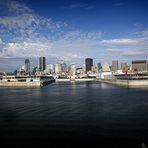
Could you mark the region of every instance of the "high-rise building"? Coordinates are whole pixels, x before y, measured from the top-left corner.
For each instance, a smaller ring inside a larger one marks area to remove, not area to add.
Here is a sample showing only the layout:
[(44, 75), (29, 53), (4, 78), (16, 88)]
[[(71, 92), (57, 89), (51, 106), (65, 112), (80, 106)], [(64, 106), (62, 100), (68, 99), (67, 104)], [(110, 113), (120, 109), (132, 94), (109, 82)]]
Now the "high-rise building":
[(61, 60), (57, 62), (59, 63), (57, 64), (61, 64), (61, 71), (62, 73), (66, 73), (67, 69), (67, 67), (66, 63), (62, 60)]
[(91, 67), (93, 66), (93, 59), (89, 58), (86, 58), (85, 60), (86, 72), (86, 73), (90, 71), (91, 71)]
[(61, 64), (58, 63), (54, 65), (54, 72), (57, 74), (61, 74), (62, 70)]
[(30, 74), (30, 63), (29, 59), (25, 59), (25, 65), (24, 69), (26, 74)]
[(147, 71), (148, 70), (147, 63), (147, 61), (145, 60), (135, 60), (137, 61), (132, 61), (132, 70), (135, 71), (140, 71), (138, 72)]
[(32, 74), (35, 75), (38, 71), (39, 70), (38, 67), (34, 67), (32, 71)]
[(112, 71), (114, 71), (114, 72), (118, 70), (118, 60), (114, 60), (116, 61), (112, 61)]
[(100, 71), (102, 67), (100, 61), (97, 65), (98, 67), (98, 71)]
[(68, 69), (68, 73), (72, 76), (75, 75), (76, 71), (76, 67), (75, 64), (71, 64)]
[(39, 69), (40, 71), (44, 71), (46, 68), (46, 58), (44, 57), (39, 57)]
[(49, 73), (52, 74), (54, 73), (54, 64), (51, 64), (47, 65), (47, 68), (49, 68)]
[(54, 64), (49, 64), (47, 65), (46, 66), (46, 70), (45, 68), (44, 73), (49, 74), (53, 74), (54, 72)]

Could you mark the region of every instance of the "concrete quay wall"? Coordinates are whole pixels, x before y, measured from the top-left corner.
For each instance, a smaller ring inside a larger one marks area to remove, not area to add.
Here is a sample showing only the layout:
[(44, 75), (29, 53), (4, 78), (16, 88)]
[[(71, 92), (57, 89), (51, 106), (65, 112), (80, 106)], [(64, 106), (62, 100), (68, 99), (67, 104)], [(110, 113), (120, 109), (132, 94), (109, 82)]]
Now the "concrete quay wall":
[(119, 85), (131, 87), (134, 86), (132, 87), (136, 86), (134, 87), (138, 86), (137, 87), (147, 86), (148, 88), (148, 80), (123, 80), (115, 79), (117, 80), (107, 79), (103, 79), (99, 80), (99, 81), (111, 84)]
[(41, 82), (10, 82), (0, 81), (0, 87), (40, 87), (41, 86)]
[(99, 81), (111, 84), (122, 85), (127, 86), (128, 85), (128, 81), (126, 80), (118, 80), (106, 79), (103, 79), (99, 80)]
[(148, 86), (148, 80), (129, 80), (128, 83), (129, 86)]

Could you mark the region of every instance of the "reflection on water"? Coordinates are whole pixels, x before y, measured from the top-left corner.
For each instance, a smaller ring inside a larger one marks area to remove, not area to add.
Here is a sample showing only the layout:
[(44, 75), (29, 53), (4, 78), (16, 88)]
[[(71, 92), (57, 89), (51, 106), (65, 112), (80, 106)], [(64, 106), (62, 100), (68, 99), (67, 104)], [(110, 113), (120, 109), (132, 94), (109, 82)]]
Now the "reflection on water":
[(30, 89), (27, 88), (23, 89), (2, 88), (0, 91), (1, 96), (0, 99), (0, 135), (3, 142), (9, 141), (10, 144), (18, 143), (23, 144), (28, 143), (32, 145), (45, 144), (56, 146), (59, 144), (63, 144), (67, 147), (71, 147), (73, 145), (78, 146), (95, 145), (100, 146), (101, 143), (106, 147), (110, 146), (117, 147), (140, 147), (142, 142), (147, 142), (148, 132), (148, 96), (147, 89), (133, 89), (96, 82), (77, 82), (73, 83), (67, 82), (56, 82), (42, 88)]

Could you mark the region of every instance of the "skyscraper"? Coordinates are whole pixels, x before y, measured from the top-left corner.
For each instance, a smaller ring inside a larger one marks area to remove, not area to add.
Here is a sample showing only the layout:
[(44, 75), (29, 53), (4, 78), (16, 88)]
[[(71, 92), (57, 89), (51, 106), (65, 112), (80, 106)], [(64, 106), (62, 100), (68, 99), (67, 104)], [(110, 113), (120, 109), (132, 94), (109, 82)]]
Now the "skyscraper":
[(30, 74), (30, 63), (29, 59), (25, 59), (25, 65), (24, 69), (26, 74)]
[(44, 71), (46, 68), (46, 58), (44, 57), (39, 57), (39, 69), (40, 71)]
[(114, 72), (118, 70), (118, 60), (114, 60), (113, 62), (112, 60), (112, 71), (114, 71)]
[(93, 66), (93, 59), (89, 58), (86, 58), (85, 60), (86, 72), (87, 73), (89, 71), (91, 71), (91, 67)]
[(67, 68), (67, 67), (66, 63), (62, 60), (61, 60), (57, 62), (59, 63), (58, 64), (62, 65), (61, 66), (61, 72), (66, 72)]
[(75, 64), (71, 64), (68, 69), (68, 73), (72, 76), (75, 75), (76, 71), (76, 67)]
[(100, 71), (102, 67), (100, 61), (97, 65), (98, 67), (98, 71)]
[(61, 64), (57, 63), (54, 65), (54, 72), (57, 74), (61, 74), (62, 70)]

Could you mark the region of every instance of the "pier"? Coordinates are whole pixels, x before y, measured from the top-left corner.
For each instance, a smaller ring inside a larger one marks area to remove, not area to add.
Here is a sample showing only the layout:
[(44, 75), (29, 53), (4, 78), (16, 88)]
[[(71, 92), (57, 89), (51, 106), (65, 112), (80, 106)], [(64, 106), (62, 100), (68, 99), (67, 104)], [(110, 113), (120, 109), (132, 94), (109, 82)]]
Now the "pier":
[(120, 85), (130, 87), (148, 87), (148, 74), (124, 74), (120, 75), (122, 74), (116, 74), (118, 75), (114, 75), (114, 79), (100, 79), (99, 81), (111, 84)]
[(0, 87), (42, 87), (47, 85), (50, 84), (50, 83), (55, 81), (55, 79), (53, 77), (49, 76), (19, 76), (11, 75), (9, 76), (2, 76), (0, 79)]

